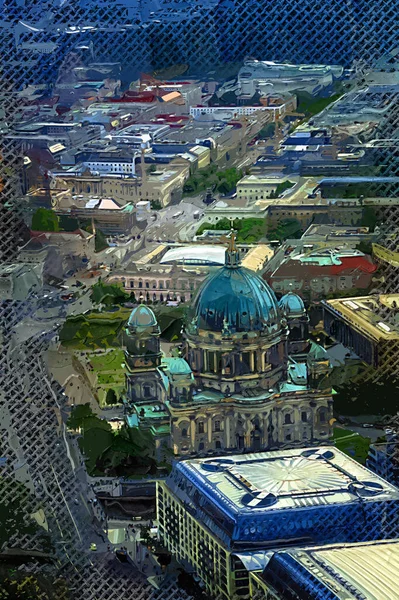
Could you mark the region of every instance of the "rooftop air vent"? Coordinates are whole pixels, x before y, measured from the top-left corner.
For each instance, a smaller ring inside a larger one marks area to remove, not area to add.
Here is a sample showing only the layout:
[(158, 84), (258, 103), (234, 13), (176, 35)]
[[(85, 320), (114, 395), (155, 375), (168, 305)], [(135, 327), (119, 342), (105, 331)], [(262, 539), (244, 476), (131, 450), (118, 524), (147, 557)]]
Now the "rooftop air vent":
[(311, 460), (332, 460), (335, 456), (333, 452), (329, 450), (321, 449), (314, 449), (306, 450), (300, 455)]
[(256, 509), (269, 507), (278, 502), (278, 498), (275, 494), (263, 491), (258, 491), (254, 492), (247, 493), (241, 498), (241, 503), (248, 508), (252, 508)]
[(234, 461), (227, 459), (220, 459), (218, 460), (212, 460), (204, 462), (201, 464), (201, 468), (206, 471), (211, 472), (221, 472), (227, 469), (230, 465), (234, 464)]

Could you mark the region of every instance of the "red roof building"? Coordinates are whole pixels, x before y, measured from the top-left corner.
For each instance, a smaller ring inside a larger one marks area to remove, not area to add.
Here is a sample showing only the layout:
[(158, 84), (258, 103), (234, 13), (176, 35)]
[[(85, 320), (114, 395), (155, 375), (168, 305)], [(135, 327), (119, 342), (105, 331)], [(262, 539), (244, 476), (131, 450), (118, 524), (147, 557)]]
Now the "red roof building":
[[(291, 290), (304, 297), (310, 296), (314, 298), (321, 297), (331, 293), (353, 290), (363, 293), (370, 287), (373, 275), (377, 269), (377, 265), (373, 263), (371, 257), (357, 250), (334, 248), (325, 248), (308, 252), (301, 248), (281, 249), (266, 268), (263, 276), (275, 292), (284, 293)], [(281, 259), (277, 260), (280, 253)]]

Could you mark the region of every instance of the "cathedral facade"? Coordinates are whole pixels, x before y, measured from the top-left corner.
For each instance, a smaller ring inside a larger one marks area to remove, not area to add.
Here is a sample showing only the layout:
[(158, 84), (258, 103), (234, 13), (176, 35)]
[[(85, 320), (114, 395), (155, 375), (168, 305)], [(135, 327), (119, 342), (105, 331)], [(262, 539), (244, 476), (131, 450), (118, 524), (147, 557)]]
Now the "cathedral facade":
[(309, 341), (308, 318), (302, 301), (296, 294), (288, 293), (278, 302), (273, 292), (263, 279), (241, 265), (233, 236), (226, 257), (226, 264), (207, 278), (200, 288), (186, 317), (182, 357), (165, 357), (160, 349), (160, 330), (153, 311), (145, 304), (133, 309), (125, 331), (125, 357), (127, 401), (132, 413), (130, 422), (150, 430), (156, 438), (158, 448), (170, 447), (175, 456), (191, 456), (246, 451), (257, 451), (299, 446), (319, 445), (328, 442), (331, 435), (332, 401), (329, 379), (330, 364), (324, 348)]

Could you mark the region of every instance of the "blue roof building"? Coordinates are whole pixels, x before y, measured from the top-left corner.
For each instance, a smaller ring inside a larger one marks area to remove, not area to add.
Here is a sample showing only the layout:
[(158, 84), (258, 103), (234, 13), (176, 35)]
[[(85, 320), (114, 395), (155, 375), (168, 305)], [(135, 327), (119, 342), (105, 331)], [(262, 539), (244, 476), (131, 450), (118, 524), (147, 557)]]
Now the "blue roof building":
[[(333, 543), (360, 542), (393, 538), (399, 536), (399, 490), (335, 448), (324, 447), (261, 453), (177, 462), (166, 482), (158, 485), (158, 517), (161, 539), (177, 556), (182, 563), (194, 567), (212, 593), (223, 592), (223, 584), (230, 595), (245, 595), (248, 591), (249, 576), (240, 555), (244, 553), (257, 553), (288, 546), (320, 545)], [(214, 571), (207, 569), (207, 557), (211, 552), (215, 566)], [(226, 573), (217, 572), (222, 556), (226, 563)], [(203, 548), (199, 554), (194, 550), (198, 545)]]

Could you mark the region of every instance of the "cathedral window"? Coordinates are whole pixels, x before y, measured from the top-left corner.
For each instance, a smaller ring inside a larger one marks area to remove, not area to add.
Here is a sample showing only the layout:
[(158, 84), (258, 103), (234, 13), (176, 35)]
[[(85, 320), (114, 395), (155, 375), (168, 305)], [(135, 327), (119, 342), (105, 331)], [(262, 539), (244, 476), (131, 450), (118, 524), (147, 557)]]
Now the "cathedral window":
[(204, 450), (204, 444), (205, 443), (201, 442), (198, 447), (199, 452), (200, 451)]
[(323, 409), (321, 409), (319, 413), (319, 417), (320, 423), (325, 423), (327, 422), (327, 418), (326, 411), (323, 407)]
[(183, 428), (181, 432), (181, 436), (184, 438), (188, 437), (187, 436), (187, 429), (185, 428)]
[(287, 441), (291, 441), (291, 434), (286, 434), (285, 439)]
[(202, 421), (198, 423), (198, 432), (199, 434), (203, 434), (204, 432), (204, 421), (203, 423)]
[(221, 427), (220, 420), (216, 420), (214, 424), (215, 433), (216, 432), (220, 432), (221, 430), (220, 425)]
[(307, 412), (306, 411), (302, 411), (301, 414), (301, 421), (304, 423), (306, 423), (308, 420)]
[(290, 413), (286, 413), (288, 414), (285, 414), (284, 421), (285, 424), (292, 424), (291, 414)]
[(221, 443), (218, 439), (215, 443), (215, 449), (221, 449)]
[(152, 396), (152, 386), (148, 385), (144, 385), (143, 388), (144, 397), (148, 398)]

